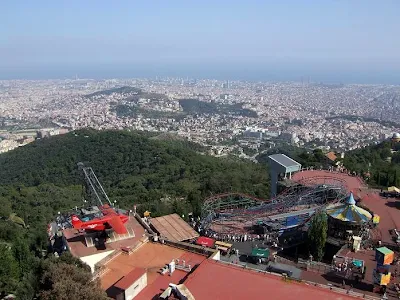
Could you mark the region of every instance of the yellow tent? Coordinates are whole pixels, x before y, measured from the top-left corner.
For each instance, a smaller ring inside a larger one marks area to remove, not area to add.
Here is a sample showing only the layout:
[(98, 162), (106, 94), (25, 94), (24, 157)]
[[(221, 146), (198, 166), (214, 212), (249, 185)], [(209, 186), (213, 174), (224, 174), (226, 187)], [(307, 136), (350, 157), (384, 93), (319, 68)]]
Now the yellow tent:
[(396, 188), (398, 187), (393, 186), (389, 186), (388, 188), (388, 192), (393, 192), (400, 193), (400, 189)]
[(151, 213), (152, 212), (146, 211), (144, 213), (144, 217), (149, 217)]
[(388, 192), (395, 192), (400, 193), (400, 189), (396, 188), (398, 187), (392, 186), (390, 187), (388, 187)]

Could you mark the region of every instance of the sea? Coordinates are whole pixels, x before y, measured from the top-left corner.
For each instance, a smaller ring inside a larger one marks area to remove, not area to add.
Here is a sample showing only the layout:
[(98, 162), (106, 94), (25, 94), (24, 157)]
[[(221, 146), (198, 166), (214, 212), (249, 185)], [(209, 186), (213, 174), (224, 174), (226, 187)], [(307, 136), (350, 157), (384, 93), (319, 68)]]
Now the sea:
[(89, 65), (79, 64), (73, 66), (69, 65), (38, 65), (34, 66), (4, 67), (0, 68), (0, 80), (22, 79), (33, 80), (56, 79), (71, 79), (76, 77), (89, 79), (134, 78), (172, 77), (198, 79), (235, 80), (259, 82), (280, 82), (284, 81), (307, 82), (334, 84), (377, 84), (400, 85), (400, 70), (379, 69), (379, 67), (371, 68), (365, 65), (361, 68), (335, 67), (313, 67), (305, 65), (300, 66), (286, 65), (266, 65), (226, 64), (222, 65), (210, 64), (195, 65), (191, 64), (157, 64), (153, 63), (139, 64), (98, 64)]

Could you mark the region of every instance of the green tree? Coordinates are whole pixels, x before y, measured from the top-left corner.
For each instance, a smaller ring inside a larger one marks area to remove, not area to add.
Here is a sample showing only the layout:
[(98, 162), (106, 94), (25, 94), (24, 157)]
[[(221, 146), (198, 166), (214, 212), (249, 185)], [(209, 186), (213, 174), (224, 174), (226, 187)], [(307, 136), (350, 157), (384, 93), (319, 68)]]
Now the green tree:
[(19, 279), (19, 271), (18, 264), (14, 257), (10, 248), (7, 244), (0, 244), (0, 255), (1, 259), (0, 276), (0, 293), (14, 293), (17, 288), (18, 283)]
[(31, 267), (31, 262), (30, 260), (31, 256), (28, 243), (23, 239), (20, 237), (18, 237), (14, 240), (12, 248), (14, 257), (19, 267), (19, 277), (22, 277), (25, 273), (30, 271)]
[(392, 154), (390, 149), (385, 147), (386, 148), (383, 148), (380, 152), (380, 157), (385, 160), (386, 159), (389, 157), (391, 157)]
[(397, 164), (399, 164), (400, 162), (400, 154), (399, 152), (395, 152), (392, 157), (392, 163)]
[(324, 155), (321, 149), (315, 149), (314, 151), (313, 149), (313, 154), (315, 158), (316, 161), (318, 162), (322, 162), (324, 159)]
[(9, 200), (6, 198), (1, 196), (1, 193), (0, 196), (0, 218), (8, 218), (12, 212), (11, 204)]
[(327, 237), (327, 229), (328, 227), (326, 214), (323, 212), (316, 212), (313, 217), (308, 231), (308, 235), (309, 247), (310, 251), (313, 256), (317, 261), (321, 261), (324, 255), (325, 245)]
[(201, 205), (202, 201), (200, 192), (197, 190), (190, 192), (187, 198), (187, 200), (191, 205), (194, 216), (200, 216), (201, 214)]
[(398, 173), (398, 169), (396, 168), (394, 172), (394, 177), (393, 184), (396, 186), (398, 186), (399, 178)]
[(107, 295), (101, 290), (98, 280), (92, 281), (92, 275), (88, 266), (83, 264), (68, 254), (63, 258), (55, 259), (44, 262), (42, 273), (40, 280), (40, 298), (44, 300), (59, 300), (78, 299), (93, 300), (97, 299), (104, 300), (108, 299)]

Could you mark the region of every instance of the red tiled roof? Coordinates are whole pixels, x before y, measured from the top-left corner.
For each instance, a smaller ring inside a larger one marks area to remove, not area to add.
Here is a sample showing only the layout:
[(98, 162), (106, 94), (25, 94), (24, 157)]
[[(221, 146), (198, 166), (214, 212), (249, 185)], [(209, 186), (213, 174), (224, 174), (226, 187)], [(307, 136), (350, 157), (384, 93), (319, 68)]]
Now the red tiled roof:
[(246, 299), (267, 299), (265, 298), (284, 300), (320, 299), (329, 300), (349, 300), (355, 298), (345, 294), (340, 294), (329, 290), (316, 287), (302, 283), (292, 282), (294, 281), (286, 282), (279, 277), (274, 275), (260, 273), (208, 259), (204, 261), (188, 278), (184, 283), (193, 295), (196, 300), (209, 299), (219, 299), (224, 300), (233, 299), (237, 300)]
[(150, 284), (149, 281), (147, 285), (135, 298), (135, 300), (141, 300), (158, 299), (157, 296), (161, 295), (165, 289), (167, 289), (170, 283), (179, 284), (180, 282), (187, 274), (185, 271), (179, 270), (175, 270), (171, 275), (167, 274), (157, 276)]
[(326, 157), (332, 161), (334, 161), (338, 158), (337, 157), (334, 152), (330, 152), (326, 154)]
[(148, 242), (133, 252), (129, 255), (120, 255), (110, 261), (106, 265), (107, 271), (100, 277), (102, 289), (107, 290), (113, 287), (115, 283), (125, 276), (135, 268), (147, 269), (147, 287), (137, 295), (136, 299), (150, 299), (156, 295), (162, 293), (162, 289), (167, 288), (169, 283), (173, 283), (177, 284), (188, 274), (184, 271), (176, 269), (170, 277), (168, 274), (162, 275), (158, 271), (173, 260), (179, 259), (181, 264), (184, 259), (186, 264), (194, 267), (202, 262), (207, 257), (180, 249), (157, 243)]
[(122, 290), (126, 290), (127, 289), (135, 282), (140, 278), (146, 273), (146, 270), (143, 268), (136, 268), (126, 275), (113, 286), (116, 287)]
[[(142, 300), (154, 299), (164, 291), (168, 287), (170, 283), (178, 284), (186, 277), (188, 273), (184, 271), (177, 269), (170, 275), (168, 273), (164, 275), (159, 274), (158, 271), (164, 265), (158, 265), (161, 267), (155, 267), (151, 264), (147, 264), (149, 265), (147, 276), (148, 274), (147, 286), (134, 298), (138, 300)], [(156, 248), (160, 251), (155, 252), (159, 255), (156, 257), (162, 257), (170, 251), (172, 250), (175, 253), (182, 253), (178, 256), (176, 256), (180, 261), (185, 260), (186, 266), (190, 265), (194, 267), (204, 261), (205, 257), (194, 253), (186, 252), (182, 250), (170, 247), (165, 245), (155, 244), (148, 243), (148, 248), (138, 249), (144, 252), (151, 252), (150, 248)], [(131, 254), (131, 257), (136, 254), (135, 253)], [(168, 262), (171, 260), (166, 260), (164, 261)], [(151, 261), (154, 262), (153, 258)]]

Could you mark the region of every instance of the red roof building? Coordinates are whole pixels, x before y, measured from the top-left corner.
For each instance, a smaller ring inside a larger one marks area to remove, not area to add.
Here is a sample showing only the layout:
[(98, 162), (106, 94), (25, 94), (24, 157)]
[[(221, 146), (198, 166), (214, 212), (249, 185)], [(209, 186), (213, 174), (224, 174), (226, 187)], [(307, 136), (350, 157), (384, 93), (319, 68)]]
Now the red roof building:
[(293, 300), (311, 299), (336, 300), (348, 300), (356, 298), (346, 294), (333, 291), (294, 281), (285, 281), (279, 276), (249, 270), (212, 260), (205, 260), (193, 273), (188, 276), (184, 283), (196, 300), (208, 299), (223, 300), (236, 299), (234, 300), (249, 299), (266, 299)]
[(109, 296), (118, 300), (128, 300), (132, 299), (140, 293), (147, 285), (147, 273), (145, 269), (141, 268), (134, 268), (134, 269), (117, 282), (114, 285), (112, 289), (108, 290), (108, 294)]
[(139, 269), (146, 270), (147, 286), (134, 298), (140, 300), (148, 300), (161, 294), (167, 288), (170, 283), (179, 284), (189, 273), (177, 268), (171, 275), (168, 273), (161, 275), (160, 270), (173, 260), (179, 259), (180, 263), (184, 261), (187, 266), (189, 265), (193, 268), (200, 264), (206, 259), (206, 256), (201, 255), (158, 243), (153, 243), (149, 242), (144, 244), (129, 255), (125, 254), (121, 254), (106, 262), (104, 266), (107, 270), (100, 277), (101, 285), (110, 297), (116, 298), (116, 292), (120, 294), (120, 288), (125, 288), (128, 283), (124, 283), (124, 278), (135, 278), (135, 270)]
[(146, 274), (146, 270), (142, 268), (136, 268), (133, 270), (116, 283), (114, 286), (122, 290), (125, 290), (129, 288), (132, 284), (133, 283), (139, 279), (145, 274)]
[(336, 154), (332, 151), (330, 152), (329, 152), (325, 155), (331, 162), (335, 162), (337, 158)]

